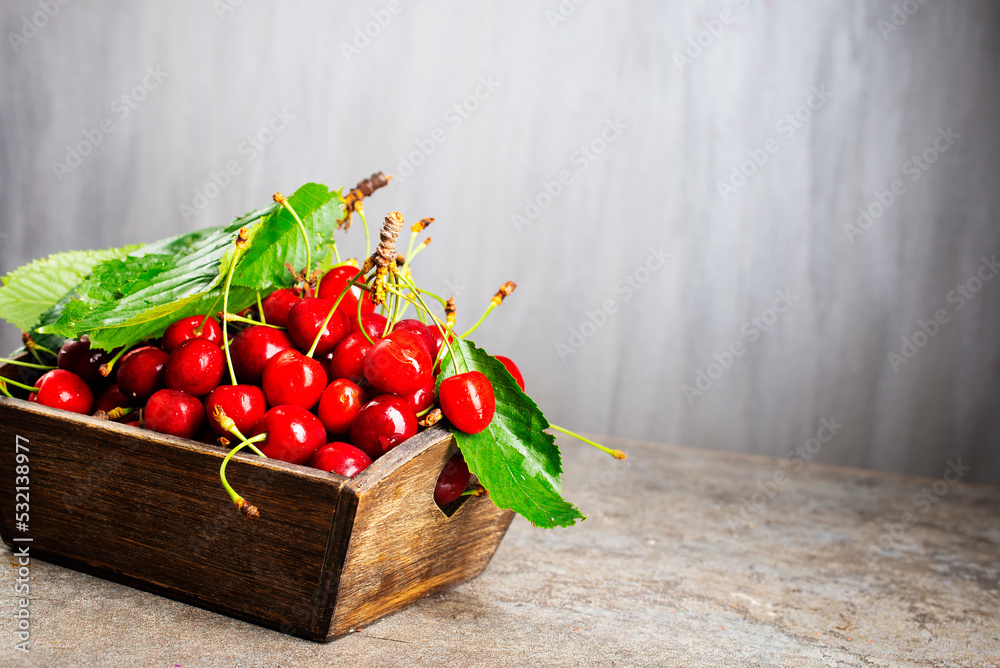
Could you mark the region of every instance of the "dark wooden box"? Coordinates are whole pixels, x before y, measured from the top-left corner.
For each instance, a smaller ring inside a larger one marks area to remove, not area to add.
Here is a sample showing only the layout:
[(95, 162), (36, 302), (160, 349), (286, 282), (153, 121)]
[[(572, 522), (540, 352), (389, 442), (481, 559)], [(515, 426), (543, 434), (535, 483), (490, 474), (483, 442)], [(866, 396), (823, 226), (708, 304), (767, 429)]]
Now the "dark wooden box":
[[(488, 497), (463, 497), (444, 512), (433, 501), (434, 486), (442, 467), (457, 447), (449, 431), (440, 427), (430, 428), (393, 449), (354, 479), (241, 453), (227, 466), (228, 481), (261, 512), (259, 519), (243, 520), (220, 485), (218, 473), (225, 449), (61, 411), (20, 400), (0, 397), (0, 533), (7, 546), (29, 546), (31, 557), (37, 557), (164, 596), (317, 641), (329, 641), (376, 620), (428, 594), (471, 579), (484, 570), (508, 528), (514, 513), (496, 508)], [(27, 500), (27, 531), (17, 524), (24, 509)], [(17, 451), (27, 455), (27, 463), (18, 463)]]

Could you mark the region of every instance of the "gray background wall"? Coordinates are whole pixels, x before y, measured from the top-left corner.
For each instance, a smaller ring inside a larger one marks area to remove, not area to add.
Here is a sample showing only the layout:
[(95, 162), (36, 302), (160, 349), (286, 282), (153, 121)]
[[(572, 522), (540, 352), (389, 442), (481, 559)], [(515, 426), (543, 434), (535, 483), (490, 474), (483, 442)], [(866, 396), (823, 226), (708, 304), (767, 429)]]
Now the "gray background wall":
[[(458, 293), (460, 322), (471, 323), (503, 280), (516, 280), (520, 287), (474, 338), (521, 363), (530, 391), (553, 421), (582, 431), (774, 455), (804, 448), (825, 462), (940, 476), (954, 457), (973, 467), (967, 479), (1000, 483), (1000, 280), (989, 281), (961, 310), (947, 296), (1000, 250), (997, 219), (1000, 191), (999, 4), (990, 0), (903, 2), (883, 2), (703, 1), (410, 3), (305, 1), (277, 3), (195, 0), (164, 2), (46, 2), (23, 0), (0, 5), (4, 42), (0, 51), (0, 259), (3, 271), (55, 251), (136, 243), (228, 219), (308, 180), (346, 186), (377, 169), (408, 175), (368, 204), (371, 219), (398, 208), (408, 220), (434, 215), (433, 244), (418, 262), (418, 277), (430, 289)], [(888, 356), (941, 308), (948, 319), (911, 360), (895, 369)], [(241, 169), (198, 215), (186, 220), (181, 210), (231, 160)], [(105, 119), (113, 130), (67, 174), (53, 169)], [(257, 154), (241, 144), (267, 127), (275, 108), (292, 117)], [(768, 159), (731, 193), (719, 189), (748, 158)], [(142, 84), (148, 67), (160, 72), (126, 116), (120, 97)], [(861, 206), (880, 214), (861, 235), (848, 238)], [(823, 420), (841, 425), (832, 440), (811, 442)], [(515, 226), (512, 215), (531, 213), (528, 198), (545, 205), (528, 225)], [(725, 368), (710, 366), (736, 343), (746, 351)], [(879, 213), (877, 195), (899, 179), (894, 202)], [(715, 376), (700, 396), (685, 396), (701, 372)], [(785, 313), (768, 313), (780, 289), (792, 295)], [(343, 51), (367, 27), (375, 35), (352, 55)], [(562, 172), (567, 185), (551, 200), (542, 193)], [(907, 161), (925, 152), (936, 160), (917, 173)], [(2, 343), (13, 349), (18, 334), (6, 325)], [(771, 322), (754, 340), (752, 317)], [(372, 11), (392, 19), (376, 30)], [(434, 129), (444, 141), (425, 151)], [(357, 227), (346, 242), (359, 249)], [(465, 118), (448, 111), (465, 103)], [(577, 151), (592, 143), (592, 160)], [(651, 248), (670, 257), (652, 261)]]

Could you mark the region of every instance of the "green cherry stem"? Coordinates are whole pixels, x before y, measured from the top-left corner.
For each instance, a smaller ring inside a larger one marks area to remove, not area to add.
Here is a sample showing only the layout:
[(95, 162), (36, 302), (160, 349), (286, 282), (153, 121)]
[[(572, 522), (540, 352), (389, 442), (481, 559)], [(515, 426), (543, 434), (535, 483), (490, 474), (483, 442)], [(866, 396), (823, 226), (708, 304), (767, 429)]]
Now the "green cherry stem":
[(7, 390), (5, 382), (0, 378), (0, 393), (1, 393), (9, 398), (14, 398), (12, 394)]
[(111, 372), (114, 366), (124, 354), (128, 351), (128, 347), (126, 346), (121, 348), (107, 363), (102, 364), (99, 368), (99, 372), (102, 377), (107, 377)]
[[(451, 361), (456, 374), (461, 373), (457, 365), (457, 359), (448, 336), (446, 327), (443, 327), (439, 318), (429, 309), (418, 291), (412, 283), (408, 281), (405, 276), (399, 275), (397, 271), (397, 276), (402, 283), (410, 289), (414, 296), (426, 313), (430, 315), (435, 325), (441, 334), (443, 341), (449, 352)], [(400, 292), (396, 293), (402, 296), (408, 298)]]
[(196, 330), (194, 330), (196, 335), (200, 335), (202, 330), (207, 322), (212, 313), (214, 313), (217, 305), (220, 298), (222, 298), (222, 293), (219, 293), (213, 301), (212, 305), (205, 315), (203, 319)]
[(244, 498), (235, 491), (226, 479), (225, 470), (231, 458), (242, 449), (253, 444), (267, 439), (268, 433), (264, 433), (249, 439), (244, 440), (232, 449), (225, 457), (220, 467), (220, 477), (222, 484), (232, 501), (244, 516), (248, 518), (260, 516), (255, 506), (253, 506), (246, 502)]
[(252, 325), (261, 326), (283, 330), (287, 329), (286, 327), (270, 324), (263, 321), (263, 316), (261, 321), (258, 321), (240, 316), (236, 314), (228, 313), (224, 317), (225, 321), (239, 322)]
[(55, 369), (58, 367), (49, 365), (31, 363), (9, 358), (0, 358), (0, 362), (16, 366), (20, 366), (37, 369), (50, 370)]
[(473, 332), (483, 323), (486, 318), (496, 306), (492, 303), (491, 303), (473, 326), (472, 326), (462, 334), (461, 333), (460, 338), (465, 338)]
[(612, 456), (616, 459), (622, 460), (626, 459), (626, 454), (620, 450), (614, 450), (576, 433), (564, 428), (550, 423), (549, 426), (550, 428), (568, 435), (587, 443)]
[(223, 310), (224, 314), (222, 326), (224, 346), (223, 345), (232, 386), (238, 385), (232, 362), (229, 347), (229, 339), (227, 329), (227, 324), (229, 311), (228, 306), (228, 298), (232, 279), (241, 254), (248, 244), (249, 233), (246, 227), (241, 227), (235, 241), (236, 247), (226, 279), (224, 288), (223, 299)]
[(352, 278), (338, 296), (321, 325), (306, 355), (311, 358), (313, 355), (321, 337), (334, 313), (336, 311), (344, 297), (354, 286), (357, 283), (358, 279), (362, 277), (360, 273)]
[(359, 206), (357, 212), (362, 223), (365, 235), (365, 257), (369, 257), (371, 254), (371, 244), (370, 233), (363, 208)]
[(312, 271), (310, 243), (304, 225), (298, 215), (284, 196), (277, 192), (273, 196), (274, 201), (284, 208), (290, 213), (297, 224), (306, 248), (306, 276)]
[(38, 387), (30, 386), (8, 378), (0, 378), (0, 386), (4, 387), (5, 392), (6, 390), (6, 385), (9, 384), (14, 386), (28, 391), (34, 393), (38, 391)]
[(256, 292), (256, 300), (258, 309), (258, 313), (260, 318), (260, 324), (267, 325), (262, 305), (262, 302), (259, 289)]

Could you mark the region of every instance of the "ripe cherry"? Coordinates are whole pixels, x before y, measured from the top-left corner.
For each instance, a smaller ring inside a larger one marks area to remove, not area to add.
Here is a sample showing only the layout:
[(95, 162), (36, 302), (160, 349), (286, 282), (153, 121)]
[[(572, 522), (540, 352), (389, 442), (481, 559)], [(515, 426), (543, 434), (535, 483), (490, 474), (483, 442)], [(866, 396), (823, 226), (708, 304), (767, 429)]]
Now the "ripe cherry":
[(35, 382), (36, 392), (30, 394), (28, 400), (48, 407), (57, 408), (76, 413), (90, 414), (94, 406), (94, 397), (90, 388), (82, 378), (71, 372), (63, 369), (53, 369), (44, 374)]
[[(381, 314), (375, 313), (366, 313), (361, 316), (361, 320), (364, 330), (372, 340), (376, 341), (381, 338), (385, 330), (387, 323), (387, 318)], [(356, 317), (351, 318), (351, 332), (360, 332), (361, 328)]]
[(504, 356), (498, 355), (494, 357), (501, 362), (514, 379), (523, 392), (525, 387), (523, 377), (519, 369), (512, 360)]
[(95, 404), (94, 411), (100, 411), (109, 412), (116, 408), (122, 408), (132, 406), (134, 402), (122, 394), (117, 384), (112, 384), (101, 393), (97, 398)]
[(368, 454), (373, 460), (384, 454), (400, 443), (418, 432), (418, 423), (415, 413), (406, 401), (396, 395), (384, 394), (378, 396), (362, 407), (351, 428), (350, 439), (354, 445)]
[(262, 386), (268, 402), (272, 405), (294, 405), (310, 410), (317, 404), (327, 385), (327, 376), (320, 362), (305, 355), (296, 350), (286, 350), (280, 352), (269, 361), (263, 373)]
[[(317, 297), (335, 302), (347, 285), (359, 272), (359, 268), (349, 265), (341, 265), (333, 268), (324, 275), (320, 281)], [(346, 293), (338, 306), (338, 310), (342, 310), (350, 319), (356, 319), (359, 301), (360, 300), (362, 314), (371, 312), (375, 309), (370, 299), (361, 299), (362, 291), (355, 286), (350, 292)]]
[(242, 383), (251, 384), (260, 384), (264, 370), (270, 359), (283, 350), (294, 349), (294, 344), (287, 334), (282, 330), (260, 325), (255, 325), (249, 327), (238, 334), (229, 346), (234, 370), (238, 380)]
[(221, 347), (204, 338), (194, 338), (182, 342), (171, 353), (164, 370), (164, 382), (168, 388), (182, 391), (196, 397), (203, 397), (219, 385), (226, 368), (225, 357)]
[(201, 432), (205, 414), (201, 401), (194, 397), (181, 391), (172, 389), (162, 389), (153, 394), (146, 403), (144, 413), (145, 425), (147, 429), (170, 435), (191, 439)]
[[(301, 300), (290, 309), (288, 320), (288, 333), (300, 350), (309, 351), (323, 323), (333, 306), (333, 301), (317, 298), (307, 298)], [(324, 355), (333, 350), (337, 344), (350, 330), (349, 322), (346, 314), (338, 309), (330, 318), (320, 337), (314, 355)]]
[(421, 413), (431, 407), (435, 401), (435, 377), (428, 375), (424, 384), (420, 386), (414, 391), (401, 395), (413, 409), (417, 414)]
[(169, 326), (164, 333), (161, 342), (162, 349), (169, 354), (182, 343), (188, 340), (199, 338), (207, 340), (217, 345), (222, 345), (222, 330), (217, 320), (212, 317), (206, 319), (204, 315), (181, 318)]
[(320, 419), (330, 436), (339, 436), (348, 434), (362, 406), (363, 392), (354, 382), (343, 378), (332, 381), (323, 392), (320, 398), (317, 411)]
[(471, 474), (461, 452), (456, 452), (448, 461), (443, 468), (435, 486), (434, 495), (435, 502), (441, 507), (458, 499), (468, 486), (471, 479)]
[(371, 464), (372, 460), (366, 453), (354, 446), (341, 442), (330, 442), (317, 449), (308, 460), (307, 465), (329, 472), (333, 472), (352, 478)]
[(102, 378), (99, 372), (100, 366), (108, 362), (113, 358), (113, 354), (97, 349), (91, 349), (89, 338), (85, 335), (78, 340), (70, 339), (65, 341), (58, 352), (57, 363), (58, 368), (72, 372), (88, 383), (94, 383)]
[(141, 403), (148, 399), (156, 392), (165, 387), (164, 371), (169, 355), (160, 349), (150, 346), (132, 351), (122, 358), (117, 376), (118, 385), (122, 394)]
[(416, 319), (404, 319), (396, 323), (393, 328), (393, 331), (400, 330), (406, 330), (417, 334), (424, 343), (429, 356), (433, 361), (437, 352), (437, 345), (435, 339), (428, 326)]
[(478, 433), (488, 427), (492, 420), (495, 412), (495, 397), (492, 385), (485, 375), (477, 371), (471, 371), (448, 377), (442, 382), (438, 390), (438, 399), (444, 416), (457, 428), (466, 433), (473, 434)]
[[(330, 354), (329, 375), (330, 379), (345, 378), (357, 383), (364, 377), (363, 363), (365, 357), (373, 346), (361, 331), (354, 331), (344, 337)], [(376, 343), (381, 339), (375, 338)]]
[(233, 435), (225, 432), (215, 419), (216, 406), (221, 407), (226, 416), (232, 419), (240, 433), (245, 435), (249, 434), (257, 422), (265, 413), (267, 409), (267, 403), (262, 388), (252, 385), (221, 385), (209, 393), (204, 401), (205, 411), (210, 425), (215, 434), (232, 439)]
[(404, 394), (414, 391), (423, 384), (431, 374), (432, 362), (423, 342), (418, 335), (406, 330), (398, 330), (389, 333), (385, 338), (377, 342), (364, 358), (364, 376), (377, 389), (385, 393)]
[(267, 324), (283, 327), (287, 326), (290, 309), (302, 298), (297, 290), (290, 288), (283, 288), (273, 292), (262, 300), (263, 314)]
[(260, 449), (267, 457), (295, 464), (304, 464), (316, 449), (327, 442), (326, 431), (318, 418), (307, 410), (298, 406), (286, 406), (273, 407), (258, 421), (251, 436), (267, 433), (267, 439), (257, 444)]

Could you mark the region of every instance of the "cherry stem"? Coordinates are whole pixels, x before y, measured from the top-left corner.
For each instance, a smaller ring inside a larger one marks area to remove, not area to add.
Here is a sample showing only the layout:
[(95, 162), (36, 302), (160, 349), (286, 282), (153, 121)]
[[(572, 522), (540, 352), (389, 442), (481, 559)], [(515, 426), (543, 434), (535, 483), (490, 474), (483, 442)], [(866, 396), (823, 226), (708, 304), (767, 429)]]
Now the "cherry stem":
[(214, 300), (210, 308), (199, 325), (194, 331), (196, 336), (200, 336), (201, 332), (208, 320), (212, 313), (214, 313), (219, 300), (222, 296), (221, 292)]
[[(232, 279), (241, 254), (243, 250), (247, 245), (246, 227), (240, 229), (235, 242), (236, 247), (226, 279), (223, 294), (223, 310), (224, 314), (228, 314), (228, 298)], [(238, 385), (232, 362), (229, 347), (229, 340), (227, 328), (227, 317), (223, 317), (222, 327), (223, 333), (224, 350), (232, 385)]]
[(127, 351), (128, 347), (123, 347), (106, 363), (102, 364), (99, 368), (99, 372), (102, 377), (107, 377), (111, 372), (114, 366)]
[(345, 296), (362, 276), (359, 272), (347, 284), (333, 304), (326, 317), (323, 321), (306, 355), (311, 358), (331, 318)]
[(491, 303), (485, 311), (473, 326), (468, 329), (467, 331), (460, 335), (460, 338), (466, 338), (470, 334), (476, 330), (484, 321), (494, 308), (496, 308), (496, 304)]
[[(414, 296), (426, 313), (430, 315), (435, 325), (441, 334), (443, 342), (448, 349), (454, 370), (456, 375), (461, 372), (457, 365), (457, 359), (448, 336), (448, 332), (446, 328), (442, 326), (440, 319), (429, 309), (418, 291), (413, 284), (406, 279), (406, 277), (400, 275), (396, 272), (397, 276), (403, 284), (409, 287)], [(408, 298), (400, 292), (396, 292), (401, 296)]]
[(616, 459), (622, 460), (626, 459), (626, 454), (620, 450), (609, 448), (574, 432), (550, 423), (549, 426), (550, 428), (578, 439), (593, 446), (602, 451), (612, 456)]
[(361, 207), (359, 202), (357, 212), (362, 223), (365, 235), (365, 257), (369, 257), (371, 254), (371, 246), (370, 233), (364, 212), (363, 207)]
[[(34, 393), (38, 391), (38, 387), (30, 386), (8, 378), (0, 378), (0, 386), (4, 387), (5, 392), (6, 390), (6, 385), (9, 384), (14, 386), (28, 391)], [(8, 396), (12, 396), (9, 393)]]
[(1, 393), (9, 398), (14, 398), (12, 394), (7, 390), (6, 385), (1, 379), (0, 381), (0, 391)]
[(274, 200), (289, 212), (292, 216), (297, 224), (306, 247), (306, 274), (312, 271), (311, 252), (308, 236), (303, 223), (291, 205), (284, 196), (279, 193), (274, 193)]
[[(32, 352), (39, 351), (46, 353), (54, 357), (57, 357), (57, 353), (41, 345), (31, 341), (31, 343), (28, 347)], [(37, 352), (36, 357), (37, 359)]]
[(0, 362), (16, 366), (20, 366), (37, 369), (50, 370), (58, 368), (55, 366), (25, 362), (16, 359), (6, 358), (0, 358)]
[(258, 309), (258, 313), (260, 318), (260, 324), (267, 325), (265, 315), (263, 310), (262, 303), (259, 289), (256, 292), (256, 300)]
[(224, 313), (223, 317), (225, 321), (239, 322), (257, 326), (263, 326), (271, 328), (283, 330), (287, 329), (286, 327), (265, 323), (262, 316), (262, 321), (258, 321), (234, 314), (230, 313)]
[[(247, 506), (246, 501), (236, 492), (228, 482), (225, 474), (225, 470), (231, 458), (242, 449), (256, 443), (267, 439), (268, 433), (264, 433), (249, 439), (245, 439), (231, 450), (224, 459), (220, 467), (220, 478), (223, 486), (229, 495), (233, 503), (243, 512), (249, 516), (251, 514), (244, 511)], [(250, 505), (249, 508), (253, 508), (254, 514), (257, 510)]]

